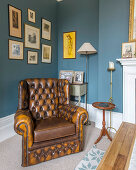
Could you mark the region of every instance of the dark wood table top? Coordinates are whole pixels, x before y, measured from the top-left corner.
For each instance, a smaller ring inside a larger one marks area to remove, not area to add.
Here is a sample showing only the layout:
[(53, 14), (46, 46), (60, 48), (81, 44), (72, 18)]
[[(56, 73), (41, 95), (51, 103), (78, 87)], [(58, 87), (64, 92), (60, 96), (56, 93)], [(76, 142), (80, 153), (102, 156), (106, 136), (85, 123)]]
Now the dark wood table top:
[(91, 105), (93, 105), (93, 107), (103, 110), (111, 110), (115, 108), (116, 107), (115, 104), (108, 102), (95, 102)]

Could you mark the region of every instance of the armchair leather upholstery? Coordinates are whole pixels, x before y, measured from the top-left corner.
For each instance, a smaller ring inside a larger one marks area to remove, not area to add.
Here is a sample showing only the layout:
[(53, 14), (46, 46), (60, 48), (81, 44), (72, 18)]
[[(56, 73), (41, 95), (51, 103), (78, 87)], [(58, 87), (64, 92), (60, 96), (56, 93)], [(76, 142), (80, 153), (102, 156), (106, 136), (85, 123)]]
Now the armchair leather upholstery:
[(69, 104), (70, 99), (69, 94), (69, 84), (67, 80), (53, 79), (49, 78), (49, 79), (44, 78), (40, 79), (36, 78), (34, 79), (28, 79), (24, 80), (19, 83), (18, 91), (18, 108), (14, 118), (14, 128), (17, 134), (22, 135), (22, 166), (26, 167), (32, 165), (49, 160), (73, 153), (79, 152), (83, 150), (83, 124), (87, 121), (88, 117), (87, 111), (83, 108), (75, 106)]

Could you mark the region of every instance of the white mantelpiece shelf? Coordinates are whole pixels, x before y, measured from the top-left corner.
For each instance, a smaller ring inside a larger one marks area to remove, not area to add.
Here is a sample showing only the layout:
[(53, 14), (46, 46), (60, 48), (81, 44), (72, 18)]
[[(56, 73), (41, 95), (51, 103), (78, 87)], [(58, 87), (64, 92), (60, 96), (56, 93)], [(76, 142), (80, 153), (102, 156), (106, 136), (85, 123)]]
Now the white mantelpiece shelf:
[(121, 65), (126, 66), (136, 66), (136, 58), (129, 58), (125, 59), (115, 59), (121, 63)]

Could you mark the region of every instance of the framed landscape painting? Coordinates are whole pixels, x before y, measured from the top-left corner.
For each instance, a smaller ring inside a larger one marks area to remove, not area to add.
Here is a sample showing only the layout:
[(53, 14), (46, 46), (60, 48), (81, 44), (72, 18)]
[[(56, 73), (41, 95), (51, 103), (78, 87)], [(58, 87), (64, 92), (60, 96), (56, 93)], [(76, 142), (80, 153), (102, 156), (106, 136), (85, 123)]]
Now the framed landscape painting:
[(50, 46), (43, 44), (42, 45), (42, 62), (47, 63), (51, 63), (51, 46)]
[(51, 40), (51, 22), (46, 20), (42, 18), (42, 38), (44, 39)]
[(14, 7), (10, 5), (9, 6), (9, 35), (12, 36), (19, 38), (22, 38), (22, 14), (21, 10)]
[(40, 49), (40, 29), (29, 25), (25, 24), (25, 47), (30, 48), (36, 49)]
[(22, 60), (23, 60), (23, 42), (16, 41), (10, 40), (9, 41), (9, 59)]
[(28, 51), (28, 64), (38, 64), (38, 52), (30, 51)]
[(74, 31), (72, 32), (67, 32), (63, 33), (63, 58), (66, 59), (75, 59), (76, 57), (76, 32)]

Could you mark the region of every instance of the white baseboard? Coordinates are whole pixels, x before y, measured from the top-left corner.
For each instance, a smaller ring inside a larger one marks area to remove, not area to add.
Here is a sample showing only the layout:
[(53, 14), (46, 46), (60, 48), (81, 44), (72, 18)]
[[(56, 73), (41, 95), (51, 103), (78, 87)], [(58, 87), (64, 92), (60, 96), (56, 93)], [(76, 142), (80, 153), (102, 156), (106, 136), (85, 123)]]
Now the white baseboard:
[[(11, 115), (3, 118), (0, 118), (0, 142), (1, 142), (15, 135), (14, 126), (14, 114)], [(102, 128), (102, 124), (103, 116), (102, 110), (97, 109), (92, 106), (92, 104), (88, 104), (88, 108), (89, 120), (95, 122), (95, 127), (99, 128), (100, 129)], [(111, 121), (112, 123), (112, 127), (113, 127), (117, 130), (118, 130), (122, 122), (123, 118), (123, 114), (121, 113), (116, 112), (112, 112), (112, 117)], [(110, 112), (106, 111), (106, 127), (109, 127), (110, 123)], [(84, 107), (85, 109), (85, 104), (83, 103), (81, 103), (81, 107)], [(110, 131), (114, 132), (116, 131), (112, 130)], [(72, 103), (74, 103), (73, 101)]]
[[(102, 127), (103, 114), (102, 110), (97, 109), (92, 106), (92, 104), (88, 104), (87, 107), (88, 112), (89, 116), (89, 120), (95, 122), (95, 127), (99, 128), (100, 130)], [(117, 130), (118, 130), (123, 120), (123, 113), (116, 112), (112, 112), (111, 115), (111, 126)], [(110, 113), (111, 112), (107, 111), (105, 113), (106, 127), (109, 127), (110, 125)], [(85, 109), (85, 104), (83, 103), (81, 103), (81, 107), (84, 107)], [(116, 132), (115, 131), (111, 129), (112, 132)]]
[(15, 135), (14, 128), (14, 114), (10, 115), (2, 118), (0, 118), (0, 142), (1, 142)]

